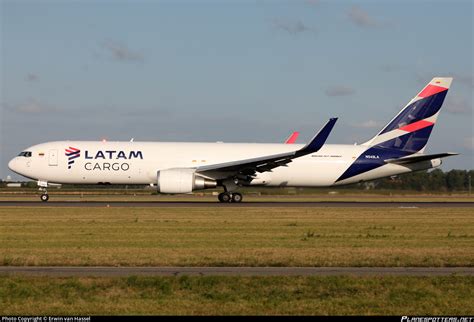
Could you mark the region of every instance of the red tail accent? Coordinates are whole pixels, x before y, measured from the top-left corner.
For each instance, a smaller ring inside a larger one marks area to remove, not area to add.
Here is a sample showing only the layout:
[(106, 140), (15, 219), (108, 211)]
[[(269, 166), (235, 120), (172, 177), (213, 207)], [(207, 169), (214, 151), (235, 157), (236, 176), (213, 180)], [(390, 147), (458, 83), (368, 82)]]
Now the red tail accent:
[(429, 85), (424, 88), (418, 95), (418, 97), (420, 97), (424, 98), (430, 96), (431, 96), (440, 92), (447, 90), (448, 88), (437, 86), (429, 84)]
[(434, 123), (427, 121), (423, 120), (421, 120), (404, 126), (398, 129), (409, 132), (413, 132), (429, 126), (433, 125)]

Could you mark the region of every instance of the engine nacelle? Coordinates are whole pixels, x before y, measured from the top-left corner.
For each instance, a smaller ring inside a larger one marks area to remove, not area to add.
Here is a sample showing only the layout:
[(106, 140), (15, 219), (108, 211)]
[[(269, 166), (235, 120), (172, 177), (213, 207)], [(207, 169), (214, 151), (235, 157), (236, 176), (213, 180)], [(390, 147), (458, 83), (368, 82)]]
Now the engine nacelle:
[(267, 172), (261, 172), (263, 173), (259, 173), (250, 181), (250, 185), (258, 185), (262, 186), (263, 185), (267, 185), (271, 183), (271, 174)]
[(172, 194), (177, 193), (189, 193), (195, 190), (200, 190), (210, 188), (214, 188), (217, 186), (217, 182), (214, 180), (207, 179), (195, 174), (195, 170), (185, 168), (181, 169), (177, 168), (178, 169), (172, 169), (162, 170), (158, 171), (157, 176), (157, 189), (159, 193), (168, 193)]

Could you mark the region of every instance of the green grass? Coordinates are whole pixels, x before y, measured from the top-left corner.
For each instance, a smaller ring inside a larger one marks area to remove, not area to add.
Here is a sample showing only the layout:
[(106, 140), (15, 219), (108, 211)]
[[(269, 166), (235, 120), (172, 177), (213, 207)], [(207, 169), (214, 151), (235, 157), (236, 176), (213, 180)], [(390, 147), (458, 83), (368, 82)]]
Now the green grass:
[(5, 208), (0, 208), (0, 265), (147, 266), (397, 266), (472, 266), (474, 262), (474, 216), (471, 208), (422, 208), (418, 209), (378, 208), (228, 208), (224, 206), (217, 208)]
[(457, 276), (439, 277), (377, 277), (367, 278), (343, 276), (329, 277), (141, 277), (131, 276), (127, 278), (57, 278), (35, 277), (0, 277), (0, 312), (5, 315), (106, 315), (123, 314), (224, 315), (237, 314), (260, 315), (302, 314), (310, 315), (472, 315), (474, 311), (472, 304), (474, 293), (474, 278)]

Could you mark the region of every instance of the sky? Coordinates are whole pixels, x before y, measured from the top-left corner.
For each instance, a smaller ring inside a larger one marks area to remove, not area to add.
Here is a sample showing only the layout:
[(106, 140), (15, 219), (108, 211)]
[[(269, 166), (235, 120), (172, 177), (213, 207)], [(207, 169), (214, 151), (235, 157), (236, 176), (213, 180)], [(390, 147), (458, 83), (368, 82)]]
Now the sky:
[(427, 147), (426, 153), (458, 152), (462, 155), (445, 159), (442, 170), (474, 168), (473, 67), (473, 1), (325, 1), (321, 0), (147, 1), (44, 1), (0, 0), (0, 179), (13, 174), (7, 168), (8, 161), (24, 149), (35, 144), (56, 140), (102, 140), (168, 141), (281, 142), (293, 131), (301, 131), (298, 143), (305, 143), (331, 117), (340, 117), (327, 142), (345, 144), (362, 143), (371, 138), (435, 76), (453, 76), (454, 80)]

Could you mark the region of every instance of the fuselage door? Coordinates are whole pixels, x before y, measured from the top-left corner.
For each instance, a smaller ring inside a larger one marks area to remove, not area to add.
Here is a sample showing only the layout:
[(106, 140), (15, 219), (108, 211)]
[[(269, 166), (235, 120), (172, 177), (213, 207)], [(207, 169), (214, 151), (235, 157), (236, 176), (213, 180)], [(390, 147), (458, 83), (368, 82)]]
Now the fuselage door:
[(54, 150), (49, 150), (49, 166), (57, 166), (58, 164), (58, 154), (56, 149), (52, 149)]

